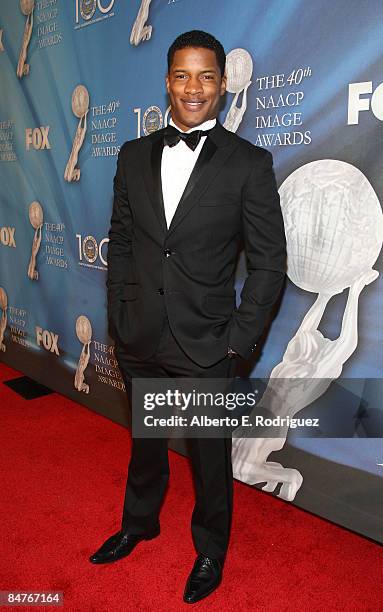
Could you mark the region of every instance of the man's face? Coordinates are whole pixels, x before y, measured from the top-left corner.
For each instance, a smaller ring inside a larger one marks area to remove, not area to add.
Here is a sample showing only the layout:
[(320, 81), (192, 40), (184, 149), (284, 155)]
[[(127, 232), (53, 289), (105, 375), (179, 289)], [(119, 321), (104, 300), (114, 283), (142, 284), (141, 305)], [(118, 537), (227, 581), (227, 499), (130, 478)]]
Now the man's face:
[(226, 84), (226, 76), (222, 77), (214, 50), (198, 47), (186, 47), (175, 52), (166, 81), (167, 90), (170, 98), (172, 119), (180, 130), (185, 131), (217, 116), (220, 97), (225, 94)]

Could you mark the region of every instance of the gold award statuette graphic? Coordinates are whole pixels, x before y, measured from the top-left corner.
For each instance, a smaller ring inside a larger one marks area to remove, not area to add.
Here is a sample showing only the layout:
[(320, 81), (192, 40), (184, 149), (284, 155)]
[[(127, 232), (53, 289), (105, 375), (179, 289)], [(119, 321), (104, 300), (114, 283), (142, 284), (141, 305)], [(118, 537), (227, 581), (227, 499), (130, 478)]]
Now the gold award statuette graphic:
[(33, 241), (32, 243), (31, 256), (28, 268), (28, 277), (32, 280), (38, 280), (39, 274), (36, 268), (36, 260), (39, 249), (41, 244), (42, 236), (43, 215), (43, 211), (42, 207), (39, 202), (35, 201), (30, 204), (29, 209), (29, 219), (32, 226), (35, 230)]
[[(361, 171), (346, 162), (335, 160), (318, 160), (300, 167), (286, 179), (279, 190), (286, 234), (288, 259), (287, 273), (291, 281), (301, 289), (318, 294), (317, 298), (305, 316), (293, 338), (289, 341), (281, 362), (272, 370), (267, 387), (259, 403), (259, 407), (265, 408), (274, 416), (291, 417), (323, 395), (333, 380), (340, 376), (345, 363), (354, 352), (358, 344), (358, 301), (364, 288), (375, 281), (379, 274), (373, 267), (381, 250), (383, 238), (383, 217), (380, 204), (374, 189)], [(267, 460), (270, 453), (282, 449), (285, 443), (288, 427), (280, 427), (279, 438), (234, 438), (233, 443), (234, 476), (249, 484), (266, 483), (262, 489), (271, 493), (282, 482), (279, 497), (292, 502), (304, 479), (298, 470)], [(326, 338), (318, 329), (326, 307), (331, 297), (348, 289), (348, 297), (342, 320), (340, 335), (334, 339)]]
[[(232, 103), (225, 120), (224, 127), (230, 131), (235, 132), (237, 131), (245, 113), (247, 108), (247, 90), (250, 85), (253, 71), (253, 62), (249, 52), (241, 48), (236, 48), (229, 52), (226, 58), (227, 91), (235, 94)], [(240, 107), (237, 106), (238, 98), (243, 91), (242, 103)]]
[(149, 12), (151, 0), (141, 0), (141, 4), (134, 24), (131, 32), (130, 41), (131, 44), (137, 46), (143, 41), (146, 41), (150, 39), (152, 34), (152, 25), (146, 25), (149, 16)]
[(0, 320), (0, 350), (5, 353), (6, 347), (3, 341), (7, 323), (7, 314), (8, 300), (7, 295), (4, 289), (0, 286), (0, 309), (2, 312)]
[(89, 393), (89, 386), (85, 382), (84, 373), (90, 360), (90, 344), (92, 336), (92, 327), (89, 319), (84, 315), (80, 315), (76, 321), (76, 333), (79, 340), (83, 345), (83, 347), (78, 364), (75, 376), (74, 385), (79, 392)]
[(71, 152), (64, 173), (64, 179), (69, 182), (75, 181), (79, 181), (80, 177), (80, 169), (76, 167), (80, 150), (85, 138), (87, 127), (86, 117), (89, 111), (89, 93), (86, 87), (80, 84), (73, 91), (71, 104), (73, 113), (79, 120), (74, 139)]
[(33, 14), (35, 2), (34, 0), (20, 0), (20, 7), (21, 11), (27, 18), (25, 25), (22, 42), (17, 69), (17, 76), (20, 78), (29, 74), (30, 65), (26, 63), (28, 47), (32, 35), (33, 25)]

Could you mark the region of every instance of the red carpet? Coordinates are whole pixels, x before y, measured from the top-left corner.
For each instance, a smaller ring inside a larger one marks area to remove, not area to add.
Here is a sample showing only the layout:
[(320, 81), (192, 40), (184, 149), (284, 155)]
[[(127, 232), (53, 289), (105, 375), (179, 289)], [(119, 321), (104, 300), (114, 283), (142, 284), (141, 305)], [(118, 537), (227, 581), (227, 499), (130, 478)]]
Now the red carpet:
[[(1, 521), (0, 590), (64, 591), (64, 610), (80, 612), (171, 611), (192, 609), (182, 599), (184, 583), (195, 558), (189, 526), (193, 503), (191, 474), (187, 460), (170, 451), (171, 482), (161, 517), (162, 532), (158, 539), (140, 544), (130, 557), (108, 566), (92, 566), (87, 559), (105, 539), (119, 528), (130, 445), (130, 434), (126, 429), (57, 394), (30, 401), (23, 400), (0, 382), (1, 429)], [(293, 611), (314, 612), (338, 610), (373, 612), (383, 611), (382, 566), (382, 547), (268, 495), (236, 482), (235, 489), (235, 508), (231, 545), (225, 568), (224, 580), (220, 588), (206, 600), (194, 605), (194, 609), (214, 611)], [(0, 364), (0, 381), (15, 377), (18, 373)], [(40, 610), (40, 607), (15, 607), (14, 610)]]

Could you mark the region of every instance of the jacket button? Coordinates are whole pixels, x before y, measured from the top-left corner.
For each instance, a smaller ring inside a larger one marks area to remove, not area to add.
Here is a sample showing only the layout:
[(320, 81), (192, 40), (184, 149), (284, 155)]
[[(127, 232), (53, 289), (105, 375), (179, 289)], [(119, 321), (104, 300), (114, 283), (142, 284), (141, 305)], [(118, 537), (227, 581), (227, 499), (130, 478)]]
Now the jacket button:
[(159, 288), (158, 290), (158, 294), (163, 295), (164, 295), (165, 292), (163, 288)]
[(170, 249), (165, 249), (163, 255), (164, 253), (164, 256), (168, 258), (169, 257), (173, 254), (172, 253)]

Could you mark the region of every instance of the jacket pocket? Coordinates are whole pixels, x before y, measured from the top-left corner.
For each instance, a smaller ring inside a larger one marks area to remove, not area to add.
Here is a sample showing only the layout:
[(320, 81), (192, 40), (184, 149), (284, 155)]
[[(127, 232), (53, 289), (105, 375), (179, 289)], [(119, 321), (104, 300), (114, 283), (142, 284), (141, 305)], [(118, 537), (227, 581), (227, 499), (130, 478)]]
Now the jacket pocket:
[(232, 196), (226, 197), (222, 196), (224, 197), (222, 197), (218, 199), (210, 199), (206, 198), (199, 201), (199, 206), (205, 207), (216, 206), (224, 206), (229, 205), (236, 206), (240, 205), (240, 200), (237, 198)]
[(138, 284), (125, 284), (120, 295), (120, 301), (132, 301), (137, 299), (138, 289)]

